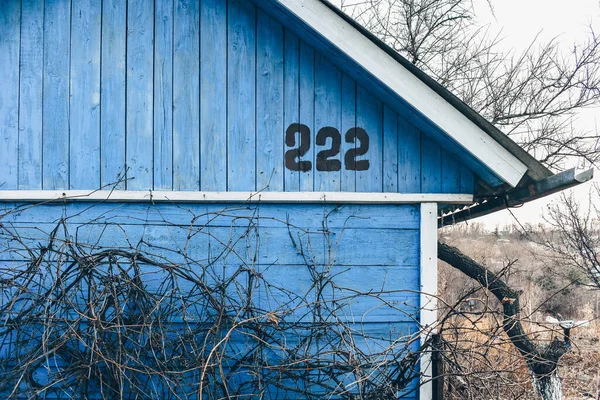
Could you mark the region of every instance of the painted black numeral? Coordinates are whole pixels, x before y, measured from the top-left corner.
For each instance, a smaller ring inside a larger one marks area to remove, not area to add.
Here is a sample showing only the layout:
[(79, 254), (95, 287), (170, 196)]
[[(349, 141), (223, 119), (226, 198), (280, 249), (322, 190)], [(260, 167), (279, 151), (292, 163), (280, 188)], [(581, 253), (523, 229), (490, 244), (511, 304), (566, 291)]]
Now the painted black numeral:
[(369, 169), (370, 165), (369, 160), (356, 160), (357, 157), (364, 155), (369, 151), (369, 137), (366, 131), (361, 128), (350, 128), (345, 135), (345, 141), (348, 143), (356, 143), (358, 139), (359, 146), (349, 150), (345, 154), (344, 162), (346, 170), (364, 171)]
[(325, 127), (320, 129), (316, 137), (316, 145), (321, 146), (325, 146), (328, 137), (332, 139), (331, 147), (329, 149), (320, 151), (317, 155), (316, 160), (316, 167), (318, 171), (341, 171), (341, 161), (337, 159), (330, 159), (331, 157), (335, 157), (340, 153), (341, 141), (341, 134), (336, 128), (330, 127)]
[(295, 123), (290, 125), (286, 131), (285, 143), (289, 147), (296, 147), (296, 133), (300, 133), (300, 139), (298, 147), (288, 150), (285, 154), (285, 165), (289, 170), (306, 172), (311, 170), (312, 166), (312, 162), (307, 160), (301, 161), (300, 159), (310, 150), (310, 130), (308, 126), (301, 124)]

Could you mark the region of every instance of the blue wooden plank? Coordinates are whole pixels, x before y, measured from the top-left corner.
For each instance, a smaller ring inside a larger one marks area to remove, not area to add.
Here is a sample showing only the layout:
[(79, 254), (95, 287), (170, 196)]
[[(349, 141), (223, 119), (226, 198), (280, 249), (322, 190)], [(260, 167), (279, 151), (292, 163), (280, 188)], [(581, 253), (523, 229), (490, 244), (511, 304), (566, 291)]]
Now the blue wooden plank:
[[(356, 170), (356, 192), (381, 192), (383, 188), (383, 178), (382, 174), (383, 162), (382, 158), (383, 154), (383, 105), (381, 101), (375, 97), (364, 87), (358, 85), (356, 98), (357, 118), (357, 127), (365, 130), (368, 135), (369, 140), (368, 151), (366, 154), (356, 157), (356, 161), (365, 160), (369, 161), (368, 170)], [(363, 145), (366, 143), (360, 143), (357, 138), (355, 145), (358, 153), (359, 149), (359, 145)], [(349, 167), (345, 164), (345, 168)]]
[(228, 168), (228, 191), (252, 191), (256, 189), (256, 77), (256, 9), (250, 2), (239, 0), (230, 0), (228, 11), (228, 134), (227, 138), (228, 148), (227, 160)]
[[(284, 32), (285, 37), (284, 50), (284, 130), (293, 124), (298, 123), (300, 119), (299, 70), (299, 38), (286, 28)], [(293, 171), (285, 167), (285, 191), (300, 191), (300, 177), (303, 172), (297, 171)], [(288, 147), (284, 147), (284, 153)]]
[(70, 95), (70, 165), (70, 189), (98, 189), (100, 185), (100, 58), (101, 24), (101, 3), (95, 0), (73, 0), (72, 7), (71, 30)]
[(463, 165), (461, 165), (460, 180), (460, 189), (461, 193), (475, 193), (475, 177), (473, 173), (470, 169)]
[(300, 118), (299, 123), (308, 127), (310, 131), (310, 148), (303, 157), (299, 157), (301, 161), (310, 161), (311, 168), (306, 171), (300, 172), (300, 182), (299, 191), (314, 191), (314, 185), (315, 153), (314, 149), (315, 127), (314, 121), (315, 81), (315, 53), (313, 48), (301, 39), (300, 43), (299, 68), (299, 86)]
[(126, 0), (102, 0), (102, 7), (101, 94), (101, 185), (121, 189), (125, 189), (125, 170), (126, 158), (125, 154), (126, 148), (125, 136), (126, 126), (126, 87), (125, 83), (126, 75), (126, 23), (127, 19)]
[[(348, 151), (355, 148), (355, 143), (353, 142), (348, 143), (345, 139), (346, 132), (356, 127), (357, 126), (356, 115), (356, 82), (345, 73), (342, 73), (342, 95), (341, 99), (342, 103), (342, 123), (341, 121), (342, 147), (341, 156), (343, 158)], [(345, 168), (345, 165), (342, 165), (341, 178), (341, 191), (350, 192), (356, 191), (356, 171)]]
[(441, 178), (442, 182), (441, 189), (443, 193), (460, 193), (461, 185), (461, 167), (459, 162), (456, 157), (452, 154), (446, 151), (442, 151), (441, 164), (441, 172), (442, 176)]
[(70, 1), (54, 0), (47, 0), (44, 6), (44, 37), (53, 40), (45, 40), (44, 47), (43, 122), (43, 189), (69, 189), (69, 87), (70, 35), (71, 6)]
[(441, 179), (441, 148), (435, 141), (424, 135), (422, 135), (421, 142), (421, 188), (423, 193), (441, 193), (442, 186)]
[(403, 193), (421, 193), (421, 134), (415, 127), (399, 115), (398, 124), (398, 192)]
[(257, 190), (278, 191), (283, 191), (284, 185), (284, 160), (282, 152), (284, 145), (283, 107), (284, 101), (284, 82), (283, 67), (284, 63), (283, 42), (283, 27), (260, 10), (257, 14), (257, 42), (256, 109), (256, 172)]
[[(341, 171), (343, 167), (343, 154), (341, 154), (341, 144), (344, 135), (339, 131), (342, 127), (342, 102), (341, 71), (320, 54), (315, 54), (315, 129), (313, 133), (313, 141), (316, 145), (315, 149), (316, 157), (314, 165), (314, 191), (340, 191)], [(319, 158), (323, 159), (319, 166)], [(326, 158), (322, 156), (328, 154)]]
[(18, 171), (19, 163), (18, 154), (19, 132), (19, 71), (21, 6), (20, 1), (4, 1), (0, 6), (0, 62), (0, 81), (2, 85), (0, 92), (0, 154), (7, 158), (0, 162), (0, 189), (18, 189)]
[(200, 180), (200, 139), (199, 68), (199, 9), (197, 0), (175, 0), (174, 21), (173, 96), (173, 189), (178, 190), (199, 190)]
[(126, 135), (127, 189), (134, 190), (152, 189), (153, 185), (153, 78), (154, 5), (143, 0), (130, 0), (127, 5), (127, 39), (126, 114)]
[[(44, 10), (43, 0), (24, 0), (22, 5), (20, 65), (19, 126), (19, 134), (18, 155), (19, 163), (18, 188), (22, 190), (42, 189), (42, 101), (43, 79), (43, 32)], [(0, 72), (4, 67), (0, 66)], [(6, 54), (3, 50), (1, 54)]]
[(398, 132), (398, 114), (388, 106), (384, 104), (383, 127), (383, 192), (398, 192), (398, 145), (399, 141)]
[(155, 2), (154, 46), (154, 146), (153, 167), (154, 171), (153, 186), (155, 190), (173, 190), (173, 55), (173, 0), (162, 0)]
[(89, 223), (107, 225), (140, 225), (159, 226), (164, 225), (195, 229), (206, 227), (246, 227), (252, 225), (259, 225), (265, 227), (291, 228), (308, 230), (325, 225), (331, 229), (419, 229), (419, 205), (342, 205), (282, 204), (242, 205), (208, 204), (172, 204), (102, 203), (98, 204), (80, 203), (71, 203), (67, 207), (59, 203), (50, 203), (43, 206), (30, 207), (26, 204), (8, 203), (0, 203), (0, 217), (2, 221), (16, 225), (36, 226), (39, 221), (58, 223), (61, 217), (70, 223), (79, 224)]
[(201, 189), (207, 191), (225, 191), (227, 187), (227, 49), (227, 7), (226, 0), (203, 0), (201, 9), (200, 40), (201, 63), (200, 70), (201, 77), (200, 94), (200, 111)]

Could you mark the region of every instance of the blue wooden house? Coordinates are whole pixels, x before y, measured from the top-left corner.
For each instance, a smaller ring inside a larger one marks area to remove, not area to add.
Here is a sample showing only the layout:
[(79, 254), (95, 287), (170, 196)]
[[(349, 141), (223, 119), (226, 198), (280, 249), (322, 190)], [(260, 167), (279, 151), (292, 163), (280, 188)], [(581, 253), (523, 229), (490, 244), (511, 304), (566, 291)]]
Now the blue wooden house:
[(7, 398), (354, 398), (384, 398), (382, 387), (405, 399), (432, 398), (431, 363), (427, 352), (419, 351), (436, 324), (437, 227), (525, 202), (588, 180), (591, 172), (553, 174), (501, 132), (418, 69), (324, 0), (0, 0), (0, 353), (0, 392)]

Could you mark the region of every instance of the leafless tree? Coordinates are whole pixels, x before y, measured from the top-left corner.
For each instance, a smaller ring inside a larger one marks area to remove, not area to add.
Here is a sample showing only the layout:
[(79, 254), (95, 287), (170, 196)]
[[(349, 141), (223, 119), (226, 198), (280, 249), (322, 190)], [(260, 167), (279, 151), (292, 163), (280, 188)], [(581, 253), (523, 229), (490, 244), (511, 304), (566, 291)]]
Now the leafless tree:
[[(486, 27), (477, 25), (472, 0), (372, 0), (354, 1), (346, 0), (341, 3), (341, 8), (386, 43), (455, 94), (468, 105), (506, 133), (548, 167), (558, 169), (564, 168), (566, 163), (575, 161), (594, 165), (600, 158), (598, 133), (580, 132), (572, 126), (577, 110), (600, 103), (600, 41), (590, 25), (588, 37), (581, 43), (574, 44), (567, 55), (562, 51), (556, 39), (543, 43), (536, 39), (522, 52), (506, 52), (501, 49), (501, 37), (490, 33)], [(440, 258), (471, 278), (498, 299), (502, 306), (503, 329), (523, 357), (533, 378), (536, 391), (543, 399), (561, 399), (563, 395), (557, 373), (557, 363), (570, 345), (568, 332), (547, 344), (537, 343), (522, 330), (518, 292), (510, 288), (502, 278), (453, 247), (440, 243)], [(596, 252), (597, 235), (588, 234), (589, 217), (582, 217), (572, 198), (565, 197), (564, 208), (551, 210), (551, 216), (560, 237), (560, 242), (552, 242), (564, 259), (586, 273), (589, 279), (597, 284), (600, 277)]]
[(542, 43), (536, 39), (522, 52), (505, 52), (501, 47), (502, 36), (491, 34), (487, 27), (478, 25), (471, 0), (346, 0), (340, 4), (343, 10), (389, 45), (456, 95), (463, 101), (509, 135), (546, 165), (553, 168), (563, 168), (569, 158), (576, 157), (594, 164), (600, 157), (597, 147), (599, 136), (591, 132), (580, 132), (572, 126), (576, 111), (600, 103), (600, 41), (590, 25), (588, 37), (580, 43), (573, 44), (570, 52), (565, 55), (557, 39)]

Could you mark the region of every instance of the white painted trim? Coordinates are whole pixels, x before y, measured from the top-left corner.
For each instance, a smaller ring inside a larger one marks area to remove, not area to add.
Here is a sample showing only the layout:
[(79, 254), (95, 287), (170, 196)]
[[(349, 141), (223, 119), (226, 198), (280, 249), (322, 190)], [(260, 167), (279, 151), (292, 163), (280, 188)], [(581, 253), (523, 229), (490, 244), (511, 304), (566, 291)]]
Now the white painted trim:
[(148, 191), (100, 190), (96, 191), (82, 190), (0, 190), (0, 201), (21, 202), (72, 201), (140, 202), (173, 202), (196, 203), (335, 203), (362, 204), (416, 204), (426, 202), (434, 202), (448, 204), (473, 204), (473, 194), (417, 193), (364, 193), (342, 192), (202, 192), (180, 191)]
[(291, 13), (295, 15), (396, 93), (433, 122), (481, 162), (512, 186), (516, 186), (527, 170), (526, 166), (491, 137), (413, 74), (367, 38), (319, 0), (276, 0)]
[[(438, 281), (437, 258), (437, 214), (438, 208), (436, 203), (422, 203), (421, 208), (420, 233), (420, 279), (421, 283), (420, 306), (420, 323), (423, 330), (421, 337), (421, 342), (426, 341), (434, 329), (437, 321), (437, 297)], [(424, 353), (421, 357), (420, 363), (422, 382), (420, 389), (420, 400), (432, 400), (433, 392), (431, 353)]]

